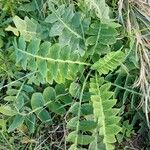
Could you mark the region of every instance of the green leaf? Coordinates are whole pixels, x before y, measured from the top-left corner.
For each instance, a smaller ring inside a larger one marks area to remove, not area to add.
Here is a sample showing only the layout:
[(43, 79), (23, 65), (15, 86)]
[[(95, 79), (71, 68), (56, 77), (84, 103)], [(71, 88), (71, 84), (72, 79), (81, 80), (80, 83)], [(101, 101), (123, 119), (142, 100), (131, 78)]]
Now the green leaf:
[[(45, 21), (49, 23), (53, 23), (59, 20), (58, 19), (55, 14), (56, 13), (53, 13), (49, 15), (45, 20)], [(59, 16), (63, 15), (65, 11), (65, 5), (60, 5), (62, 6), (59, 6), (57, 10), (56, 11), (56, 12), (58, 15)], [(51, 4), (49, 2), (49, 8), (51, 8)]]
[(14, 104), (17, 109), (20, 110), (24, 105), (24, 96), (20, 94), (15, 101), (15, 104)]
[[(86, 103), (81, 105), (81, 109), (80, 112), (81, 110), (81, 115), (89, 115), (93, 114), (93, 108), (91, 104), (88, 104)], [(79, 106), (79, 102), (76, 102), (70, 107), (69, 112), (70, 112), (76, 115), (78, 114)]]
[(32, 93), (34, 90), (31, 84), (31, 86), (29, 85), (24, 85), (22, 89), (24, 91), (28, 93)]
[(67, 104), (67, 105), (72, 103), (73, 101), (73, 99), (71, 95), (69, 94), (63, 94), (58, 97), (58, 98), (64, 105)]
[(74, 130), (75, 130), (77, 126), (78, 120), (79, 122), (79, 130), (84, 131), (89, 131), (95, 129), (97, 127), (97, 123), (91, 120), (81, 120), (80, 122), (78, 119), (78, 117), (75, 117), (71, 119), (67, 124), (67, 128)]
[(32, 39), (28, 46), (27, 51), (28, 52), (31, 54), (33, 54), (33, 55), (37, 53), (39, 49), (41, 40), (36, 38)]
[(85, 2), (88, 8), (94, 10), (98, 18), (99, 18), (103, 21), (104, 20), (108, 20), (109, 18), (109, 8), (106, 3), (105, 0), (85, 0)]
[(16, 96), (7, 96), (3, 99), (6, 101), (10, 102), (11, 101), (15, 101), (16, 100)]
[(34, 133), (35, 132), (36, 124), (35, 125), (36, 121), (36, 116), (33, 114), (31, 114), (25, 118), (25, 121), (30, 133)]
[[(52, 84), (54, 79), (57, 83), (64, 83), (66, 79), (71, 80), (73, 80), (80, 69), (81, 72), (80, 67), (82, 70), (84, 65), (90, 66), (91, 64), (80, 61), (81, 57), (76, 53), (72, 51), (71, 50), (69, 46), (65, 46), (67, 47), (61, 49), (61, 47), (59, 44), (55, 44), (48, 48), (46, 43), (46, 52), (42, 52), (43, 48), (44, 43), (40, 45), (40, 40), (35, 38), (29, 44), (29, 46), (22, 49), (21, 48), (22, 42), (25, 40), (19, 38), (19, 41), (23, 40), (23, 41), (17, 43), (15, 40), (14, 45), (16, 52), (17, 57), (16, 58), (16, 62), (22, 66), (24, 70), (28, 69), (34, 72), (36, 72), (35, 75), (36, 76), (32, 79), (32, 83), (33, 82), (45, 83), (45, 80), (50, 83)], [(22, 56), (23, 54), (23, 57), (19, 57), (21, 52)]]
[(36, 2), (34, 1), (31, 2), (23, 4), (25, 3), (20, 4), (22, 5), (18, 8), (19, 11), (30, 12), (36, 11)]
[(74, 82), (72, 83), (71, 84), (69, 88), (69, 93), (74, 97), (79, 98), (81, 88), (79, 84)]
[(46, 60), (44, 60), (38, 59), (37, 62), (38, 70), (44, 78), (47, 74), (47, 69), (48, 71), (47, 64)]
[(65, 85), (63, 84), (58, 84), (55, 86), (55, 90), (57, 95), (65, 94)]
[[(37, 21), (32, 18), (31, 19), (26, 16), (25, 17), (24, 19), (19, 18), (21, 17), (15, 16), (13, 17), (13, 21), (15, 25), (15, 27), (13, 27), (9, 25), (6, 29), (6, 31), (11, 31), (16, 35), (18, 36), (19, 33), (25, 40), (25, 41), (29, 41), (33, 39), (33, 38), (37, 38), (44, 39), (47, 37), (48, 37), (48, 32), (47, 34), (48, 30), (47, 27), (43, 25), (40, 25)], [(34, 5), (36, 5), (35, 3)]]
[(111, 85), (110, 83), (103, 84), (103, 85), (98, 82), (104, 80), (100, 78), (100, 80), (97, 75), (98, 74), (96, 74), (95, 78), (91, 78), (90, 83), (91, 100), (93, 105), (93, 110), (95, 119), (98, 123), (98, 127), (100, 127), (96, 129), (99, 131), (99, 135), (104, 137), (103, 140), (104, 145), (105, 143), (106, 150), (114, 150), (114, 146), (112, 144), (116, 142), (115, 135), (116, 135), (121, 131), (121, 127), (118, 126), (120, 125), (117, 125), (120, 120), (120, 117), (117, 116), (117, 112), (119, 112), (119, 110), (113, 108), (113, 107), (116, 103), (116, 100), (110, 98), (113, 96), (113, 92), (110, 92), (109, 89)]
[(45, 41), (40, 45), (40, 49), (38, 51), (38, 55), (45, 57), (48, 53), (51, 46), (51, 43), (47, 41)]
[[(19, 64), (20, 62), (24, 70), (26, 70), (27, 62), (27, 55), (26, 54), (22, 54), (20, 51), (16, 51), (16, 63)], [(18, 49), (20, 49), (24, 51), (25, 51), (26, 47), (26, 43), (24, 38), (22, 37), (20, 37), (18, 41)], [(17, 44), (16, 40), (15, 38), (14, 45)]]
[(102, 58), (98, 61), (92, 65), (91, 69), (97, 70), (100, 74), (108, 74), (110, 70), (111, 71), (112, 71), (117, 68), (117, 66), (121, 65), (121, 64), (123, 61), (125, 57), (125, 54), (124, 53), (120, 51), (115, 51), (117, 52), (111, 52), (108, 54), (103, 57), (105, 58)]
[(50, 37), (59, 36), (62, 32), (64, 28), (62, 23), (58, 22), (55, 22), (52, 27), (49, 34)]
[(64, 107), (61, 103), (53, 101), (48, 105), (49, 110), (55, 113), (60, 115), (64, 115), (66, 112), (65, 108)]
[(43, 96), (45, 101), (48, 102), (52, 100), (55, 100), (56, 98), (56, 94), (55, 89), (51, 87), (46, 87), (48, 88), (45, 88), (43, 92)]
[(4, 132), (3, 131), (5, 132), (6, 130), (6, 120), (2, 119), (0, 119), (0, 131)]
[(9, 106), (7, 105), (3, 106), (1, 106), (0, 109), (0, 113), (1, 113), (7, 116), (13, 116), (17, 114), (18, 113)]
[(27, 26), (25, 21), (18, 17), (19, 16), (14, 16), (13, 20), (17, 29), (19, 30), (17, 31), (21, 31), (22, 29), (22, 31), (26, 31)]
[[(67, 8), (66, 9), (63, 16), (63, 14), (60, 15), (58, 12), (59, 10), (56, 11), (54, 7), (49, 2), (49, 7), (53, 14), (54, 16), (55, 14), (55, 18), (56, 17), (58, 22), (62, 24), (60, 25), (64, 28), (65, 28), (71, 32), (69, 33), (71, 33), (76, 36), (76, 37), (81, 38), (81, 37), (77, 32), (72, 29), (68, 23), (73, 17), (74, 13), (73, 15), (73, 9), (74, 11), (73, 5), (69, 5), (71, 6)], [(57, 29), (56, 26), (55, 28)], [(54, 28), (53, 26), (52, 28)]]
[(19, 33), (17, 29), (9, 25), (7, 28), (4, 29), (7, 31), (11, 31), (15, 34), (13, 35), (19, 36)]
[(8, 132), (12, 132), (13, 131), (17, 128), (23, 124), (24, 120), (24, 116), (20, 115), (16, 115), (14, 119), (13, 120), (12, 124), (9, 126), (8, 131)]
[(89, 148), (88, 150), (105, 150), (106, 149), (104, 143), (103, 145), (103, 140), (101, 136), (98, 136), (98, 133), (96, 129), (93, 133), (93, 136), (96, 137), (94, 141), (90, 143)]
[(8, 94), (6, 95), (12, 96), (17, 94), (18, 92), (18, 90), (14, 89), (8, 89), (6, 93)]
[(0, 47), (1, 49), (4, 45), (4, 42), (0, 36)]
[[(84, 54), (84, 51), (86, 48), (83, 42), (83, 38), (82, 36), (83, 31), (87, 29), (89, 26), (89, 22), (84, 20), (88, 19), (80, 13), (81, 12), (76, 12), (74, 11), (75, 9), (73, 4), (68, 5), (70, 6), (61, 5), (57, 5), (57, 7), (54, 6), (52, 2), (48, 2), (49, 6), (50, 14), (46, 17), (45, 22), (50, 23), (51, 28), (50, 29), (49, 35), (50, 37), (54, 37), (58, 36), (59, 44), (63, 47), (69, 45), (72, 50), (75, 51), (76, 51), (82, 55)], [(88, 17), (89, 21), (90, 19)]]
[(32, 96), (31, 101), (31, 105), (33, 110), (38, 108), (42, 108), (44, 105), (44, 101), (43, 97), (41, 93), (34, 93)]
[(42, 94), (40, 93), (34, 93), (32, 96), (31, 101), (31, 105), (34, 112), (35, 110), (35, 112), (38, 117), (42, 122), (46, 122), (51, 123), (52, 119), (51, 121), (51, 117), (48, 111), (44, 108), (43, 109), (44, 105), (44, 99)]
[(93, 108), (91, 104), (85, 103), (86, 104), (82, 104), (81, 109), (81, 113), (85, 115), (89, 115), (93, 114)]
[(50, 114), (46, 109), (42, 109), (42, 110), (36, 112), (38, 113), (36, 113), (39, 119), (44, 123), (48, 123), (49, 125), (52, 124), (52, 120)]
[(47, 87), (44, 91), (43, 94), (45, 101), (46, 102), (50, 102), (48, 105), (49, 110), (56, 113), (57, 114), (61, 114), (59, 115), (65, 114), (66, 111), (62, 104), (60, 102), (56, 101), (56, 94), (55, 90), (51, 87)]
[(91, 143), (94, 139), (94, 137), (87, 135), (78, 134), (75, 132), (71, 132), (68, 136), (66, 140), (70, 142), (76, 143), (75, 142), (77, 137), (77, 144), (82, 145), (87, 145)]

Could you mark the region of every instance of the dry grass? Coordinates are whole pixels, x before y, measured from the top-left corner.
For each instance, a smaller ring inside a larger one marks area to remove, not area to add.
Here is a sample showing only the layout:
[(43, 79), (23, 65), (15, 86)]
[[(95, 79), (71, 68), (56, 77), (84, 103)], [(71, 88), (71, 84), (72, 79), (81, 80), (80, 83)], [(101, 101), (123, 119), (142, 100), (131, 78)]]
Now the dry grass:
[(150, 76), (149, 78), (150, 70), (150, 0), (119, 0), (118, 6), (119, 10), (119, 17), (124, 25), (130, 37), (135, 39), (136, 50), (137, 56), (138, 54), (140, 68), (139, 69), (139, 77), (136, 83), (135, 84), (136, 87), (140, 87), (141, 91), (143, 95), (143, 99), (141, 99), (141, 103), (144, 108), (146, 116), (147, 123), (150, 128), (149, 112), (150, 112), (149, 104), (150, 106)]

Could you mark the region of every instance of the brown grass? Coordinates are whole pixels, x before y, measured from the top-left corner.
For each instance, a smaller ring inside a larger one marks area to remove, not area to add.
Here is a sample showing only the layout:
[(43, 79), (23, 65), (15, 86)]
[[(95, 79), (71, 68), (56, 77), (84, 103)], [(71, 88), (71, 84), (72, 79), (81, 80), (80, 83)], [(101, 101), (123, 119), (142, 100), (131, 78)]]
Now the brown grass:
[(139, 58), (139, 63), (140, 67), (139, 72), (139, 77), (137, 81), (134, 86), (139, 87), (140, 87), (143, 97), (141, 100), (142, 101), (141, 103), (144, 108), (146, 116), (147, 123), (150, 128), (149, 112), (150, 112), (149, 104), (150, 106), (150, 35), (150, 0), (119, 0), (118, 6), (119, 10), (119, 17), (123, 19), (121, 19), (125, 27), (127, 32), (130, 37), (135, 39), (136, 43), (136, 52)]

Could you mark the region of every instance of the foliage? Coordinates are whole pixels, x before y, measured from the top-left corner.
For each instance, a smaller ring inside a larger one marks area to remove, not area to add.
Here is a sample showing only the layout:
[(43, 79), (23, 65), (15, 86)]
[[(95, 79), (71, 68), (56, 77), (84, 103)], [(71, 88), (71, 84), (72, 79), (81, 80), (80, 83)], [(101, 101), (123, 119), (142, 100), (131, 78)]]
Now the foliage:
[[(141, 100), (143, 96), (139, 89), (133, 86), (135, 81), (138, 77), (139, 65), (139, 58), (136, 58), (136, 48), (135, 39), (127, 36), (121, 25), (117, 23), (112, 14), (116, 6), (117, 1), (103, 0), (83, 0), (78, 1), (58, 0), (28, 0), (6, 1), (0, 0), (0, 61), (1, 65), (0, 68), (0, 144), (6, 149), (14, 149), (17, 145), (19, 149), (54, 149), (83, 150), (111, 150), (123, 148), (124, 142), (130, 140), (136, 135), (144, 137), (148, 136), (149, 132), (144, 115), (144, 111), (141, 106)], [(147, 137), (145, 144), (147, 147), (149, 140)]]
[[(117, 125), (120, 120), (120, 118), (115, 115), (119, 112), (119, 109), (113, 109), (112, 107), (115, 105), (116, 101), (115, 99), (109, 99), (112, 97), (113, 93), (108, 91), (111, 85), (110, 84), (106, 84), (102, 85), (103, 84), (103, 80), (102, 78), (98, 78), (96, 74), (96, 77), (91, 79), (90, 84), (90, 92), (92, 93), (91, 97), (91, 101), (92, 101), (94, 117), (98, 124), (98, 128), (97, 131), (99, 131), (100, 136), (102, 136), (104, 137), (103, 142), (105, 145), (106, 150), (110, 150), (115, 148), (110, 144), (116, 142), (115, 137), (116, 134), (120, 131), (120, 127)], [(99, 90), (99, 86), (101, 86), (100, 88)]]

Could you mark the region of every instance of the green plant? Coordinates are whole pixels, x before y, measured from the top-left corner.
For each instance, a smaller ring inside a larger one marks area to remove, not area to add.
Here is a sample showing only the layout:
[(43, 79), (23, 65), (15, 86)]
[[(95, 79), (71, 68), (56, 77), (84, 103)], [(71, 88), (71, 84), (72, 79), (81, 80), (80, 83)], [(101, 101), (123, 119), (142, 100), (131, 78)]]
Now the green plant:
[[(41, 0), (32, 0), (22, 1), (12, 1), (13, 11), (10, 23), (5, 20), (9, 12), (7, 9), (1, 23), (0, 29), (0, 62), (6, 61), (0, 68), (0, 91), (1, 98), (0, 107), (0, 125), (1, 129), (0, 142), (6, 141), (11, 149), (16, 145), (20, 145), (19, 148), (23, 149), (21, 142), (26, 143), (27, 149), (32, 149), (41, 147), (43, 149), (94, 150), (114, 150), (125, 141), (132, 138), (136, 131), (141, 135), (147, 135), (147, 130), (145, 122), (142, 122), (143, 116), (143, 111), (139, 106), (142, 95), (137, 88), (133, 88), (133, 85), (138, 76), (139, 65), (138, 64), (138, 59), (135, 59), (135, 40), (127, 37), (123, 30), (121, 25), (111, 18), (112, 5), (115, 12), (116, 1), (97, 0), (72, 1), (66, 0)], [(8, 140), (15, 133), (21, 140), (17, 143), (14, 141)], [(39, 136), (43, 141), (40, 143)], [(137, 125), (139, 120), (141, 124)]]

